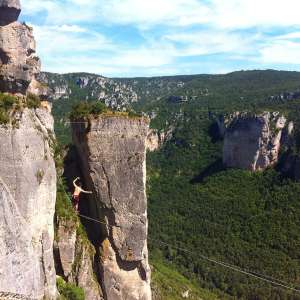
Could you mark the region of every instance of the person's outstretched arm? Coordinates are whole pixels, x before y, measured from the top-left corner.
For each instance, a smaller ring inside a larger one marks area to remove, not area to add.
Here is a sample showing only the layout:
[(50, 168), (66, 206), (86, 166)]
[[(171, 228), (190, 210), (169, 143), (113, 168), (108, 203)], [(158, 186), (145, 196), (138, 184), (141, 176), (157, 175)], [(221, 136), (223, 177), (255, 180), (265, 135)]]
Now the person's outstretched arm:
[(73, 184), (74, 187), (79, 187), (76, 185), (76, 181), (80, 179), (79, 177), (78, 177), (74, 179)]
[(81, 192), (88, 194), (92, 194), (92, 191), (86, 191), (81, 188), (81, 190), (80, 188)]

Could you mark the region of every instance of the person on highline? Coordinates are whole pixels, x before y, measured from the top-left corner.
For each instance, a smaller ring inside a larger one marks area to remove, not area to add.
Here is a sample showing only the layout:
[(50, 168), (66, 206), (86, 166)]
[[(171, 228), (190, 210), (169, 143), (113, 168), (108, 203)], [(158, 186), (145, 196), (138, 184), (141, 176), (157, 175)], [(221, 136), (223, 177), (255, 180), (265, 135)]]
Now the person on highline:
[(80, 181), (77, 184), (76, 182), (81, 179), (78, 176), (73, 182), (74, 190), (72, 198), (73, 205), (77, 213), (78, 213), (78, 208), (80, 199), (80, 195), (81, 193), (92, 194), (92, 192), (90, 191), (84, 191), (86, 190), (82, 189), (82, 185)]

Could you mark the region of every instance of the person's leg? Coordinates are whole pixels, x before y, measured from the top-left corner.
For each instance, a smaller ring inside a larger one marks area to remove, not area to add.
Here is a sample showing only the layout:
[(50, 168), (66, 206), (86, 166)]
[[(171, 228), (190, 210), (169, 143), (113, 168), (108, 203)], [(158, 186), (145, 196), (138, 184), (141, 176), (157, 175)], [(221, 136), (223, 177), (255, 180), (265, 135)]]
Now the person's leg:
[(75, 195), (73, 195), (72, 200), (73, 206), (76, 212), (78, 212), (79, 200), (79, 196)]
[(77, 214), (79, 211), (79, 196), (76, 196), (76, 201), (75, 206)]

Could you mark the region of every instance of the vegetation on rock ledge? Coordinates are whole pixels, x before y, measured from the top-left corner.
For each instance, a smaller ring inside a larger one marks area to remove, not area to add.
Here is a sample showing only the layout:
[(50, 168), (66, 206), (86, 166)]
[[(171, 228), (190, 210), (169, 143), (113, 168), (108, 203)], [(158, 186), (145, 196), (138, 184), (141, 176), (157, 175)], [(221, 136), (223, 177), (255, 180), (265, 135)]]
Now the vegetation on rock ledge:
[(78, 287), (73, 284), (65, 282), (61, 277), (58, 277), (57, 280), (57, 287), (60, 294), (60, 296), (59, 300), (83, 300), (85, 299), (84, 290)]
[(22, 109), (27, 107), (31, 109), (35, 109), (41, 106), (41, 102), (38, 96), (31, 94), (29, 94), (25, 97), (20, 97), (10, 94), (4, 93), (0, 93), (0, 124), (5, 124), (9, 123), (10, 119), (11, 113), (16, 112)]
[(116, 116), (132, 118), (138, 118), (142, 117), (142, 115), (137, 113), (132, 110), (126, 111), (119, 111), (113, 110), (108, 108), (104, 103), (98, 101), (96, 102), (81, 102), (73, 106), (70, 116), (71, 121), (79, 120), (82, 119), (86, 119), (91, 116), (96, 117), (100, 115), (103, 116)]

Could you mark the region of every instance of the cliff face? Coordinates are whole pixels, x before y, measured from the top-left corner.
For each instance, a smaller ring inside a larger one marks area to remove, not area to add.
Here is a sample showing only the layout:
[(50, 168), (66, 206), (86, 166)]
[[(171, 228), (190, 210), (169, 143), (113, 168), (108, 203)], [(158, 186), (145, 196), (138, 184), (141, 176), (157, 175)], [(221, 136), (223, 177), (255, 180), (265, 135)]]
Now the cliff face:
[[(35, 44), (31, 29), (27, 26), (16, 22), (21, 10), (19, 0), (0, 0), (0, 93), (7, 92), (14, 94), (20, 94), (16, 103), (7, 114), (7, 124), (0, 124), (0, 220), (0, 263), (0, 291), (19, 294), (32, 299), (56, 299), (57, 293), (53, 254), (53, 220), (55, 208), (56, 190), (56, 170), (51, 146), (54, 140), (53, 118), (47, 108), (40, 108), (32, 109), (26, 108), (26, 95), (32, 83), (36, 85), (35, 76), (40, 71), (40, 62), (35, 53)], [(6, 105), (3, 99), (2, 107)]]
[(265, 113), (261, 115), (251, 116), (247, 114), (236, 115), (229, 123), (225, 131), (223, 154), (223, 161), (226, 166), (230, 167), (246, 169), (253, 171), (262, 170), (270, 166), (275, 164), (278, 160), (279, 151), (282, 144), (283, 133), (287, 120), (282, 116), (280, 116), (276, 113)]
[(99, 245), (99, 266), (101, 275), (102, 287), (105, 299), (151, 300), (150, 281), (150, 271), (148, 263), (147, 238), (147, 203), (145, 189), (146, 175), (145, 152), (146, 154), (145, 144), (148, 128), (148, 121), (144, 119), (132, 119), (120, 116), (101, 116), (97, 119), (93, 119), (86, 123), (73, 123), (73, 140), (77, 148), (81, 161), (82, 171), (84, 175), (86, 185), (93, 191), (93, 195), (89, 200), (89, 215), (109, 225), (100, 227), (96, 226), (93, 230), (95, 238), (95, 243)]
[(163, 146), (163, 144), (172, 138), (172, 136), (174, 128), (172, 127), (165, 131), (159, 131), (154, 129), (150, 129), (147, 136), (146, 141), (146, 149), (151, 152), (158, 150), (159, 148)]
[(79, 224), (76, 220), (59, 218), (57, 220), (57, 239), (55, 247), (57, 255), (56, 260), (58, 273), (65, 278), (67, 282), (72, 283), (82, 288), (85, 293), (85, 299), (90, 300), (103, 300), (101, 289), (95, 275), (93, 266), (95, 251), (92, 245), (82, 233), (80, 235)]
[[(16, 22), (21, 10), (19, 0), (0, 0), (0, 79), (0, 91), (5, 92), (26, 94), (26, 92), (32, 88), (30, 86), (32, 81), (35, 81), (35, 77), (40, 71), (40, 61), (36, 54), (36, 47), (34, 38), (32, 32), (32, 30), (29, 26)], [(38, 85), (36, 81), (34, 85)]]
[(34, 298), (41, 299), (45, 296), (51, 299), (55, 299), (56, 293), (55, 273), (53, 259), (53, 219), (55, 207), (56, 189), (56, 173), (55, 166), (50, 145), (53, 131), (53, 119), (46, 109), (31, 110), (27, 108), (15, 115), (15, 121), (14, 125), (9, 124), (0, 126), (0, 152), (1, 162), (0, 185), (0, 213), (1, 217), (0, 238), (1, 247), (0, 252), (0, 290), (24, 295)]
[(39, 76), (39, 80), (50, 86), (49, 96), (53, 101), (61, 99), (69, 99), (80, 90), (80, 94), (84, 94), (86, 100), (96, 99), (103, 102), (108, 106), (117, 109), (121, 109), (129, 105), (134, 102), (137, 102), (138, 98), (137, 93), (131, 85), (124, 82), (120, 82), (117, 80), (104, 77), (99, 75), (87, 74), (79, 74), (77, 73), (64, 75), (47, 73), (41, 73)]

